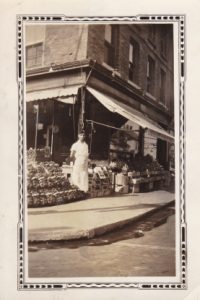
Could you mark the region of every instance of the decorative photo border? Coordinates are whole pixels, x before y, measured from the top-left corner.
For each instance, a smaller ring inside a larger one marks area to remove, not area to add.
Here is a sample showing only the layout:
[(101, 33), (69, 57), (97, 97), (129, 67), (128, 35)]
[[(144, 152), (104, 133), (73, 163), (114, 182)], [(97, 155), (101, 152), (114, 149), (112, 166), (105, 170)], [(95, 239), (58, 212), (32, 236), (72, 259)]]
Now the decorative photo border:
[[(185, 15), (140, 15), (132, 17), (128, 16), (121, 17), (67, 17), (63, 15), (17, 15), (17, 73), (18, 95), (18, 171), (19, 201), (18, 243), (18, 275), (18, 290), (60, 290), (70, 288), (79, 288), (83, 287), (92, 288), (135, 288), (143, 290), (152, 289), (187, 289), (187, 284), (186, 278), (187, 276), (187, 258), (186, 219), (185, 190), (185, 101), (184, 97), (185, 81)], [(26, 229), (24, 223), (24, 217), (26, 201), (25, 200), (25, 157), (24, 142), (23, 138), (24, 134), (24, 92), (25, 88), (24, 75), (24, 39), (23, 26), (30, 21), (44, 23), (55, 22), (55, 24), (71, 22), (97, 22), (102, 21), (139, 22), (144, 23), (153, 22), (157, 23), (164, 22), (172, 22), (178, 24), (178, 66), (179, 88), (179, 150), (179, 170), (180, 188), (179, 192), (180, 198), (180, 271), (180, 282), (173, 283), (155, 282), (132, 283), (128, 282), (119, 283), (117, 282), (102, 283), (92, 282), (86, 282), (78, 283), (72, 282), (60, 283), (55, 281), (55, 283), (49, 282), (44, 283), (26, 282), (25, 275), (25, 251), (27, 251), (25, 241), (25, 235)]]

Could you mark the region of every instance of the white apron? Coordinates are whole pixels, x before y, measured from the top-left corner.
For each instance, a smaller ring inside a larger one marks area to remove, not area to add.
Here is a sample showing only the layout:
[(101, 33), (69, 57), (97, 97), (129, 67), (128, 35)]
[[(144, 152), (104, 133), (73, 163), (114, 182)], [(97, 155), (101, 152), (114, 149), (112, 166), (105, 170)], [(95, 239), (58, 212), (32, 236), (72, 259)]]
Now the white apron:
[(77, 142), (72, 145), (71, 150), (71, 151), (75, 151), (75, 161), (72, 172), (71, 179), (71, 183), (75, 185), (81, 190), (85, 192), (89, 191), (88, 190), (88, 145), (84, 142), (77, 141)]

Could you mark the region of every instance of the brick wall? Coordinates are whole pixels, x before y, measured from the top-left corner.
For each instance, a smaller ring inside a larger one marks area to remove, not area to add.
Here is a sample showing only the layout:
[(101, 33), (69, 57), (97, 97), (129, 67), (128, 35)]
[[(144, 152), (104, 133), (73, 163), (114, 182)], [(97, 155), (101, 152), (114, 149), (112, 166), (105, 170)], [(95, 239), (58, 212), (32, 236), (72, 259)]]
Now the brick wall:
[(44, 59), (44, 66), (48, 66), (52, 64), (60, 64), (73, 61), (85, 59), (86, 58), (87, 40), (87, 25), (47, 25), (46, 28), (45, 38)]
[[(152, 25), (156, 26), (154, 46), (149, 39), (149, 24), (138, 24), (128, 25), (119, 25), (118, 48), (116, 58), (116, 67), (123, 80), (128, 80), (129, 46), (130, 38), (133, 38), (140, 46), (139, 57), (138, 84), (145, 93), (147, 88), (147, 60), (149, 54), (155, 61), (155, 88), (153, 94), (155, 102), (163, 102), (160, 98), (160, 71), (162, 67), (166, 74), (166, 85), (165, 102), (170, 109), (173, 110), (173, 52), (172, 29), (171, 25)], [(44, 38), (44, 53), (43, 66), (49, 66), (52, 64), (60, 64), (88, 58), (95, 60), (100, 64), (104, 64), (104, 41), (105, 25), (47, 25), (41, 34), (40, 30), (36, 32), (33, 26), (29, 28), (29, 32), (27, 36), (27, 41), (30, 43), (39, 39)], [(167, 59), (162, 59), (160, 48), (161, 43), (160, 40), (163, 35), (167, 43)]]
[(127, 80), (128, 78), (128, 72), (129, 54), (129, 31), (127, 30), (127, 26), (121, 26), (119, 32), (119, 55), (118, 60), (119, 58), (118, 64), (119, 68), (119, 72), (121, 75), (123, 79)]
[(40, 42), (44, 42), (45, 36), (45, 27), (47, 26), (41, 25), (36, 25), (32, 26), (30, 25), (26, 25), (25, 30), (26, 41), (26, 45), (29, 45), (34, 44)]
[(104, 61), (104, 42), (105, 26), (103, 25), (89, 25), (88, 28), (88, 40), (87, 57), (97, 61), (98, 63), (102, 64)]
[[(129, 42), (131, 37), (138, 43), (140, 48), (139, 55), (138, 85), (140, 86), (145, 94), (147, 87), (147, 62), (149, 54), (155, 61), (155, 83), (153, 95), (155, 101), (162, 102), (160, 98), (160, 76), (161, 68), (165, 71), (166, 77), (165, 102), (169, 109), (173, 111), (173, 50), (172, 27), (171, 28), (166, 24), (163, 30), (160, 25), (152, 25), (156, 27), (154, 44), (149, 40), (149, 25), (144, 25), (123, 25), (119, 26), (119, 39), (118, 41), (119, 45), (117, 50), (116, 67), (121, 76), (124, 80), (128, 80), (129, 49)], [(105, 25), (89, 25), (88, 32), (88, 47), (87, 54), (88, 58), (94, 59), (103, 65), (104, 59), (104, 39)], [(163, 34), (167, 42), (167, 60), (161, 57), (160, 41)]]

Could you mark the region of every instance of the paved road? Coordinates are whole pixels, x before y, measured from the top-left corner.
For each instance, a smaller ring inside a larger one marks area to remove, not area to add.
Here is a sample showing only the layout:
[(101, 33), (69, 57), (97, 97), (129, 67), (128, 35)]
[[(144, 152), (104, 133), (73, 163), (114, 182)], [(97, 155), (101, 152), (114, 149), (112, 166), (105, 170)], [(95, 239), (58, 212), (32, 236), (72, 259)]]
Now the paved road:
[(130, 231), (130, 239), (128, 230), (126, 233), (127, 238), (111, 243), (104, 237), (100, 244), (94, 245), (91, 240), (91, 245), (82, 243), (68, 246), (61, 244), (42, 245), (32, 247), (29, 253), (29, 277), (80, 277), (111, 276), (115, 277), (120, 276), (175, 276), (175, 216), (171, 214), (168, 218), (166, 223), (149, 231), (146, 231), (144, 236), (139, 238), (133, 238)]

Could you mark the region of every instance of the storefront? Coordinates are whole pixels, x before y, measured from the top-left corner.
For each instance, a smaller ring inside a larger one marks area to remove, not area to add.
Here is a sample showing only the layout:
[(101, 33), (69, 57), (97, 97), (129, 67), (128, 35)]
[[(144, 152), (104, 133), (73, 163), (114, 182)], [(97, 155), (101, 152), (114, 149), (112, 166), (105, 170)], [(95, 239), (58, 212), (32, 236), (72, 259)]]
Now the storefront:
[[(147, 192), (151, 190), (160, 188), (169, 181), (169, 175), (167, 163), (168, 159), (168, 145), (173, 144), (174, 140), (173, 136), (139, 109), (138, 103), (135, 99), (128, 96), (104, 83), (97, 87), (93, 81), (82, 84), (70, 84), (63, 87), (42, 88), (36, 91), (28, 91), (26, 96), (27, 110), (27, 148), (30, 153), (34, 148), (36, 152), (35, 162), (45, 162), (39, 165), (43, 171), (37, 180), (40, 192), (32, 193), (30, 188), (30, 203), (39, 205), (51, 205), (56, 203), (57, 191), (59, 191), (59, 203), (76, 200), (86, 196), (70, 185), (70, 175), (72, 168), (69, 158), (71, 145), (76, 141), (78, 132), (81, 127), (86, 133), (86, 141), (89, 147), (89, 196), (93, 197), (110, 195), (114, 192), (123, 193)], [(58, 172), (57, 185), (53, 186), (46, 175), (51, 168), (57, 170), (49, 176), (54, 178), (54, 173)], [(33, 162), (29, 171), (37, 178)], [(54, 195), (53, 199), (48, 191), (49, 186)], [(68, 185), (67, 192), (64, 187)], [(45, 192), (41, 190), (45, 187)]]
[[(32, 148), (37, 149), (38, 156), (41, 160), (45, 158), (48, 160), (52, 160), (60, 164), (64, 161), (69, 154), (71, 145), (76, 139), (77, 135), (77, 122), (79, 118), (80, 110), (77, 99), (78, 91), (79, 86), (71, 86), (70, 88), (62, 89), (50, 89), (44, 92), (39, 90), (37, 93), (27, 93), (27, 149)], [(46, 157), (43, 156), (44, 151), (45, 149)]]

